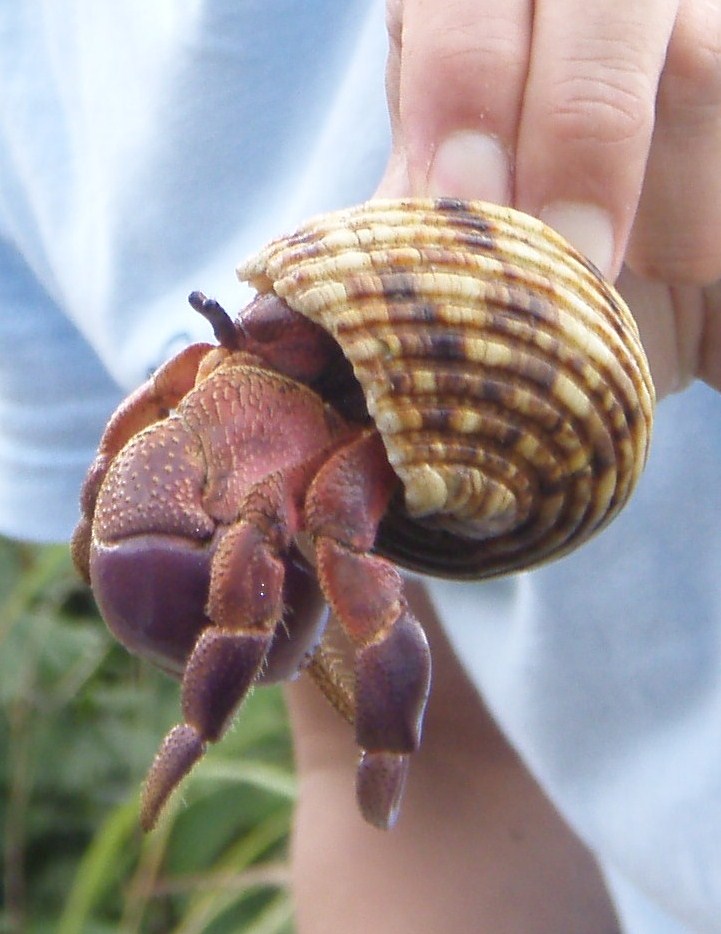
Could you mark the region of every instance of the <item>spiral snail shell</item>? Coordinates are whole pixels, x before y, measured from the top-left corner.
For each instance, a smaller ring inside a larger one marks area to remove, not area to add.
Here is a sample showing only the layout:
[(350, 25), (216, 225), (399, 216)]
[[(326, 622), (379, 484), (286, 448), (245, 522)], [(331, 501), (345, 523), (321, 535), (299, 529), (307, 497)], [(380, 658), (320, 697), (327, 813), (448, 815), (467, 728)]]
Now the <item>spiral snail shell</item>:
[(238, 267), (238, 275), (262, 293), (271, 291), (330, 333), (350, 362), (404, 492), (392, 505), (380, 529), (376, 549), (402, 565), (428, 573), (458, 578), (482, 578), (530, 567), (570, 551), (606, 524), (627, 502), (646, 460), (653, 418), (654, 389), (635, 321), (617, 292), (582, 255), (542, 222), (509, 208), (478, 202), (439, 200), (378, 200), (312, 219), (291, 236), (278, 238)]

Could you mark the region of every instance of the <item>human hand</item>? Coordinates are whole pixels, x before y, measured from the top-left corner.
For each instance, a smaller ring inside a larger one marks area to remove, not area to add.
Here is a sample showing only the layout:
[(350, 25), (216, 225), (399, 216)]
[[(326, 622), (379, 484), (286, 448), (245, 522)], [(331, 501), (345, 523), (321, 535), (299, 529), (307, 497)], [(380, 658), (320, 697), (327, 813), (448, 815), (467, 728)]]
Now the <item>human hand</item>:
[(579, 0), (388, 0), (390, 47), (387, 84), (394, 150), (379, 195), (447, 195), (506, 203), (538, 216), (564, 234), (611, 278), (616, 279), (641, 327), (659, 397), (699, 377), (721, 389), (721, 3), (715, 0), (604, 0), (590, 5)]

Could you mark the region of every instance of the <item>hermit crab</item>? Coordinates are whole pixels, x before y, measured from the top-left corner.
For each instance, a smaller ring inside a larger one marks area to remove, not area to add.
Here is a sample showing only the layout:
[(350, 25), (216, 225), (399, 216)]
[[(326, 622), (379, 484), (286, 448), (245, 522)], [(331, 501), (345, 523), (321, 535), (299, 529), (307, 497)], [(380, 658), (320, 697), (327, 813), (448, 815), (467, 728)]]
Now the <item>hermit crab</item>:
[[(183, 722), (167, 735), (150, 770), (143, 793), (142, 823), (151, 828), (170, 793), (226, 727), (250, 687), (261, 678), (282, 679), (306, 668), (339, 711), (353, 723), (361, 752), (356, 792), (362, 814), (375, 826), (389, 827), (396, 819), (410, 756), (419, 744), (432, 667), (424, 632), (405, 600), (397, 566), (453, 578), (479, 579), (532, 567), (575, 548), (609, 521), (626, 502), (645, 462), (652, 423), (654, 391), (634, 320), (615, 291), (590, 263), (541, 222), (505, 207), (445, 199), (373, 202), (313, 219), (291, 235), (273, 241), (237, 270), (259, 293), (236, 320), (199, 292), (190, 296), (191, 305), (211, 322), (218, 343), (187, 347), (122, 403), (107, 425), (82, 491), (82, 516), (72, 543), (76, 565), (92, 586), (103, 616), (120, 641), (182, 679)], [(342, 663), (328, 646), (324, 601), (350, 644), (353, 664)]]

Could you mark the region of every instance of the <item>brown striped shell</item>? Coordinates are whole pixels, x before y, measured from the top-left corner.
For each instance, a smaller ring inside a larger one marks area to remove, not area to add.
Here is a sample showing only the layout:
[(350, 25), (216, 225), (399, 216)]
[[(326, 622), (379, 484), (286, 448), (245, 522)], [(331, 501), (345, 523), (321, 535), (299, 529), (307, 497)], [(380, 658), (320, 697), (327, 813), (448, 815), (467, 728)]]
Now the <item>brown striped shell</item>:
[(646, 461), (653, 415), (654, 390), (635, 322), (620, 297), (589, 262), (544, 223), (511, 209), (484, 203), (443, 200), (374, 201), (312, 219), (291, 236), (276, 239), (238, 268), (238, 275), (262, 292), (273, 292), (332, 334), (351, 363), (406, 496), (393, 504), (379, 531), (378, 550), (406, 566), (442, 576), (480, 578), (526, 568), (568, 552), (606, 524), (626, 502)]

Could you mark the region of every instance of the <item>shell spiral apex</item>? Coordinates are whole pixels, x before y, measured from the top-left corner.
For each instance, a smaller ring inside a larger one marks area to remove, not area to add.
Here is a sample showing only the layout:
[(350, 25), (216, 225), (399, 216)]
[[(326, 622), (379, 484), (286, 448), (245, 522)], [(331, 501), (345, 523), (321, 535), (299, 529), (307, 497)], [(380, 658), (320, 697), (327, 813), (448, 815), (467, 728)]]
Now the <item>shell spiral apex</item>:
[(350, 361), (392, 465), (403, 484), (404, 495), (394, 502), (380, 529), (377, 549), (401, 564), (427, 573), (460, 578), (481, 578), (530, 567), (568, 552), (606, 524), (626, 503), (645, 464), (653, 421), (654, 389), (634, 319), (616, 291), (581, 254), (542, 222), (512, 209), (479, 202), (410, 199), (374, 201), (312, 219), (292, 235), (276, 239), (237, 269), (260, 293), (272, 291), (331, 334)]

